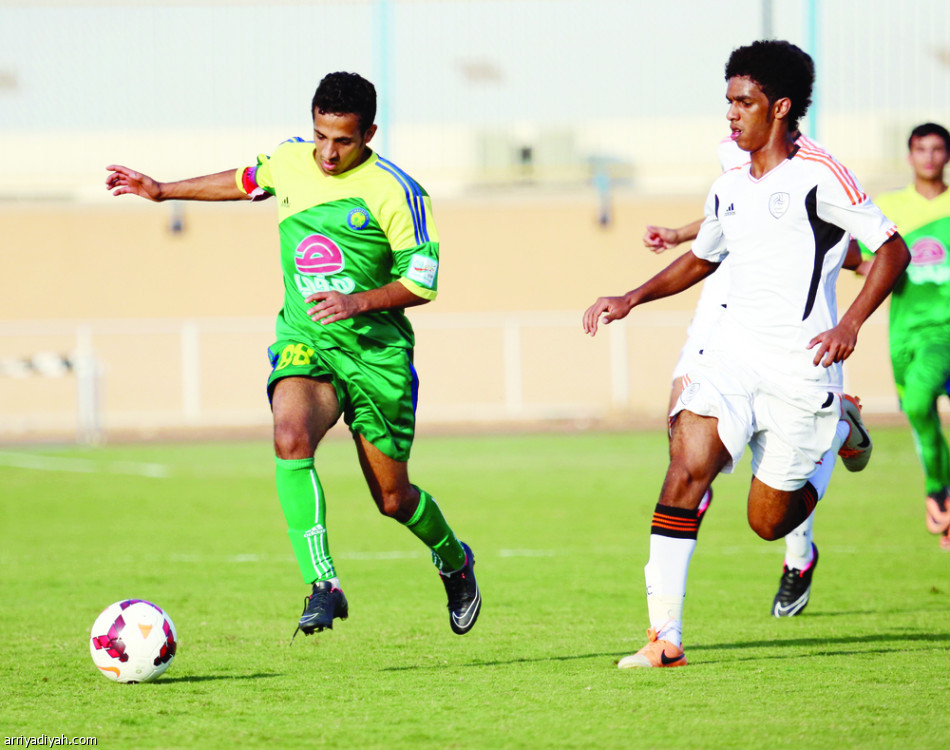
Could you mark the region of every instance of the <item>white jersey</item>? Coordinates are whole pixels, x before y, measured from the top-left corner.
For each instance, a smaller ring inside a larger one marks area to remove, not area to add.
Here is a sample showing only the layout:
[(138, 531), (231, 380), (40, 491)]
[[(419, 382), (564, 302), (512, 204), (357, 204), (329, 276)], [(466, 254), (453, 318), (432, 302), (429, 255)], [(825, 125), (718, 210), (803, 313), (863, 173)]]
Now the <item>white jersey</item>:
[[(672, 373), (673, 381), (682, 378), (696, 362), (705, 347), (711, 331), (716, 324), (726, 304), (729, 286), (729, 261), (723, 261), (715, 271), (702, 282), (701, 291), (686, 334), (686, 340)], [(737, 147), (732, 139), (727, 137), (718, 144), (717, 153), (723, 172), (741, 164), (744, 156), (745, 162), (749, 160), (748, 154)]]
[[(729, 283), (729, 265), (728, 260), (724, 260), (712, 275), (703, 281), (703, 287), (697, 307), (696, 318), (708, 313), (717, 314), (716, 308), (724, 307), (727, 302)], [(726, 137), (721, 140), (717, 147), (717, 154), (722, 172), (749, 165), (751, 158), (748, 152), (741, 149), (732, 137)], [(803, 148), (822, 149), (817, 143), (803, 135), (799, 135), (796, 144)]]
[[(729, 262), (725, 259), (712, 275), (708, 276), (702, 283), (701, 292), (694, 313), (687, 331), (687, 338), (673, 371), (673, 379), (682, 378), (695, 363), (706, 345), (711, 331), (717, 323), (727, 303), (730, 279)], [(723, 172), (751, 163), (749, 153), (740, 149), (732, 137), (724, 137), (717, 146), (717, 155)], [(799, 136), (798, 143), (816, 146), (816, 144), (803, 136)]]
[[(701, 293), (694, 315), (694, 321), (701, 321), (707, 318), (714, 322), (727, 300), (729, 284), (729, 276), (728, 261), (724, 260), (712, 275), (704, 279)], [(732, 138), (727, 137), (722, 140), (717, 147), (717, 155), (723, 173), (750, 161), (749, 152), (742, 151), (736, 144)]]
[(749, 162), (726, 172), (715, 181), (706, 200), (705, 219), (691, 251), (698, 257), (720, 264), (728, 256), (731, 276), (726, 309), (706, 346), (710, 350), (719, 350), (752, 363), (778, 380), (837, 390), (841, 388), (841, 364), (827, 368), (813, 365), (814, 351), (806, 348), (812, 337), (837, 325), (835, 283), (847, 249), (849, 232), (869, 247), (878, 248), (898, 230), (864, 194), (852, 173), (821, 148), (797, 146), (792, 155), (758, 180), (751, 175)]

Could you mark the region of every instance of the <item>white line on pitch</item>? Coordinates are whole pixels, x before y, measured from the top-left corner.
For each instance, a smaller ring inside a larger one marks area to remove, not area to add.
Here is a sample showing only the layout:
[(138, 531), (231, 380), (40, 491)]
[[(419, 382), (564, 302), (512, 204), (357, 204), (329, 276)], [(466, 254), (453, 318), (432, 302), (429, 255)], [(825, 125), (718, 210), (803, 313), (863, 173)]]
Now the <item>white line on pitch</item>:
[(498, 553), (499, 557), (552, 557), (558, 553), (553, 550), (512, 549), (501, 549)]
[(161, 464), (117, 461), (109, 462), (98, 462), (91, 460), (78, 458), (58, 457), (0, 451), (0, 466), (43, 471), (58, 471), (78, 473), (101, 473), (139, 476), (151, 478), (165, 478), (169, 476), (169, 468)]
[[(160, 556), (155, 559), (169, 560), (173, 562), (196, 563), (205, 563), (215, 560), (222, 560), (227, 563), (251, 563), (283, 561), (293, 561), (293, 555), (273, 555), (246, 553), (227, 556), (221, 558), (198, 553), (194, 554), (185, 553), (183, 554), (174, 554), (169, 557)], [(360, 552), (342, 552), (333, 554), (334, 560), (359, 561), (367, 561), (409, 559), (426, 559), (430, 557), (429, 553), (418, 551), (397, 551)], [(538, 550), (524, 549), (518, 550), (504, 549), (497, 552), (498, 557), (507, 558), (526, 557), (524, 558), (551, 557), (558, 555), (554, 550)], [(144, 559), (151, 560), (147, 555)]]

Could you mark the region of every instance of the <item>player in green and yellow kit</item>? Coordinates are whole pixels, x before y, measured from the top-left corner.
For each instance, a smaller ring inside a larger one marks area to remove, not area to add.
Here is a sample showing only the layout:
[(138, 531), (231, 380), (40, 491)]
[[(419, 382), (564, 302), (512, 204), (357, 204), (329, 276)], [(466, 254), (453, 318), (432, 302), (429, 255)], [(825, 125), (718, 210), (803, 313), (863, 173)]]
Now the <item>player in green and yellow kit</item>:
[(318, 443), (342, 415), (352, 432), (363, 474), (380, 512), (403, 523), (428, 546), (446, 589), (452, 631), (462, 635), (473, 627), (482, 606), (471, 549), (457, 539), (433, 497), (409, 482), (407, 464), (413, 439), (418, 381), (412, 364), (414, 335), (403, 309), (433, 300), (437, 293), (439, 242), (428, 195), (412, 178), (368, 148), (375, 131), (376, 93), (372, 84), (354, 73), (330, 73), (320, 82), (312, 101), (314, 142), (294, 138), (279, 145), (270, 156), (260, 155), (253, 166), (165, 184), (122, 166), (113, 165), (106, 185), (116, 195), (132, 193), (157, 201), (170, 199), (225, 200), (276, 198), (285, 296), (276, 324), (276, 341), (269, 350), (273, 369), (267, 385), (273, 413), (277, 489), (296, 559), (306, 583), (313, 585), (297, 627), (306, 634), (332, 627), (334, 618), (347, 618), (348, 608), (327, 543), (324, 494), (313, 462)]
[(914, 183), (903, 189), (886, 193), (875, 199), (878, 206), (897, 226), (911, 251), (912, 260), (893, 291), (890, 303), (889, 342), (893, 371), (900, 404), (910, 423), (925, 476), (927, 530), (941, 535), (941, 546), (950, 550), (950, 507), (947, 502), (950, 485), (950, 451), (943, 433), (937, 407), (937, 398), (946, 392), (950, 378), (950, 192), (944, 178), (944, 172), (950, 158), (950, 133), (941, 125), (927, 123), (914, 128), (909, 138), (909, 162), (914, 172)]

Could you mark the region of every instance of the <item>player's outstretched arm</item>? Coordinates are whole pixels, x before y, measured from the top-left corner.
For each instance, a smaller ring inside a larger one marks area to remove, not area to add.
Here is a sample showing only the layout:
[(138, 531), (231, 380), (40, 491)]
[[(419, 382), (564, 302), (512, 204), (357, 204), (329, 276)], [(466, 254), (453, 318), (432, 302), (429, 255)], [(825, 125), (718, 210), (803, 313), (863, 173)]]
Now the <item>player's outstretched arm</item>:
[(671, 228), (648, 225), (643, 238), (644, 245), (649, 249), (657, 253), (673, 248), (678, 245), (696, 238), (703, 219), (700, 219), (678, 228)]
[(889, 294), (910, 262), (910, 253), (900, 234), (896, 234), (879, 248), (860, 292), (835, 327), (818, 335), (809, 342), (808, 349), (817, 348), (813, 362), (816, 366), (820, 364), (825, 367), (846, 359), (853, 353), (860, 327)]
[(606, 325), (615, 320), (624, 318), (637, 305), (679, 293), (705, 278), (717, 268), (718, 264), (699, 258), (689, 250), (659, 273), (639, 287), (622, 296), (608, 297), (600, 297), (583, 313), (582, 324), (585, 332), (592, 336), (596, 334), (600, 322)]
[(307, 312), (311, 319), (324, 325), (353, 317), (357, 315), (375, 311), (410, 307), (424, 304), (430, 301), (413, 293), (399, 281), (394, 281), (379, 288), (345, 295), (336, 291), (318, 291), (305, 298), (305, 303), (314, 304)]
[(237, 170), (232, 169), (213, 174), (172, 182), (159, 182), (144, 174), (121, 165), (110, 165), (106, 168), (110, 172), (106, 180), (106, 187), (115, 195), (132, 194), (157, 202), (173, 199), (212, 201), (223, 201), (247, 199), (248, 197), (238, 186), (236, 180)]

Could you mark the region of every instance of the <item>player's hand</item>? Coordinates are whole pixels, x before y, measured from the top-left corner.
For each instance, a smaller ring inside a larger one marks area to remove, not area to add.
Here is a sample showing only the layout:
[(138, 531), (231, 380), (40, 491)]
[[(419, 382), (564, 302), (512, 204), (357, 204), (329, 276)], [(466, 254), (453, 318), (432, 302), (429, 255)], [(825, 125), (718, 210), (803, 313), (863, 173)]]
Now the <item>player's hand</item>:
[(834, 328), (819, 334), (810, 341), (807, 348), (811, 349), (818, 347), (813, 360), (815, 366), (821, 365), (826, 368), (837, 362), (844, 362), (853, 352), (857, 342), (857, 333), (839, 325)]
[(668, 249), (675, 248), (679, 244), (678, 234), (676, 230), (670, 228), (648, 225), (642, 241), (646, 247), (656, 253), (660, 253)]
[(116, 196), (124, 194), (134, 194), (155, 201), (160, 201), (162, 197), (161, 184), (148, 176), (120, 165), (110, 165), (105, 168), (111, 171), (106, 180), (106, 187)]
[(361, 312), (359, 301), (355, 296), (345, 294), (335, 291), (318, 291), (306, 297), (304, 301), (309, 304), (318, 303), (306, 311), (308, 315), (313, 321), (324, 325), (353, 317)]
[(618, 296), (614, 297), (599, 297), (595, 303), (586, 310), (582, 319), (584, 331), (593, 337), (596, 333), (602, 315), (602, 321), (605, 326), (614, 320), (625, 318), (632, 308), (625, 296)]

